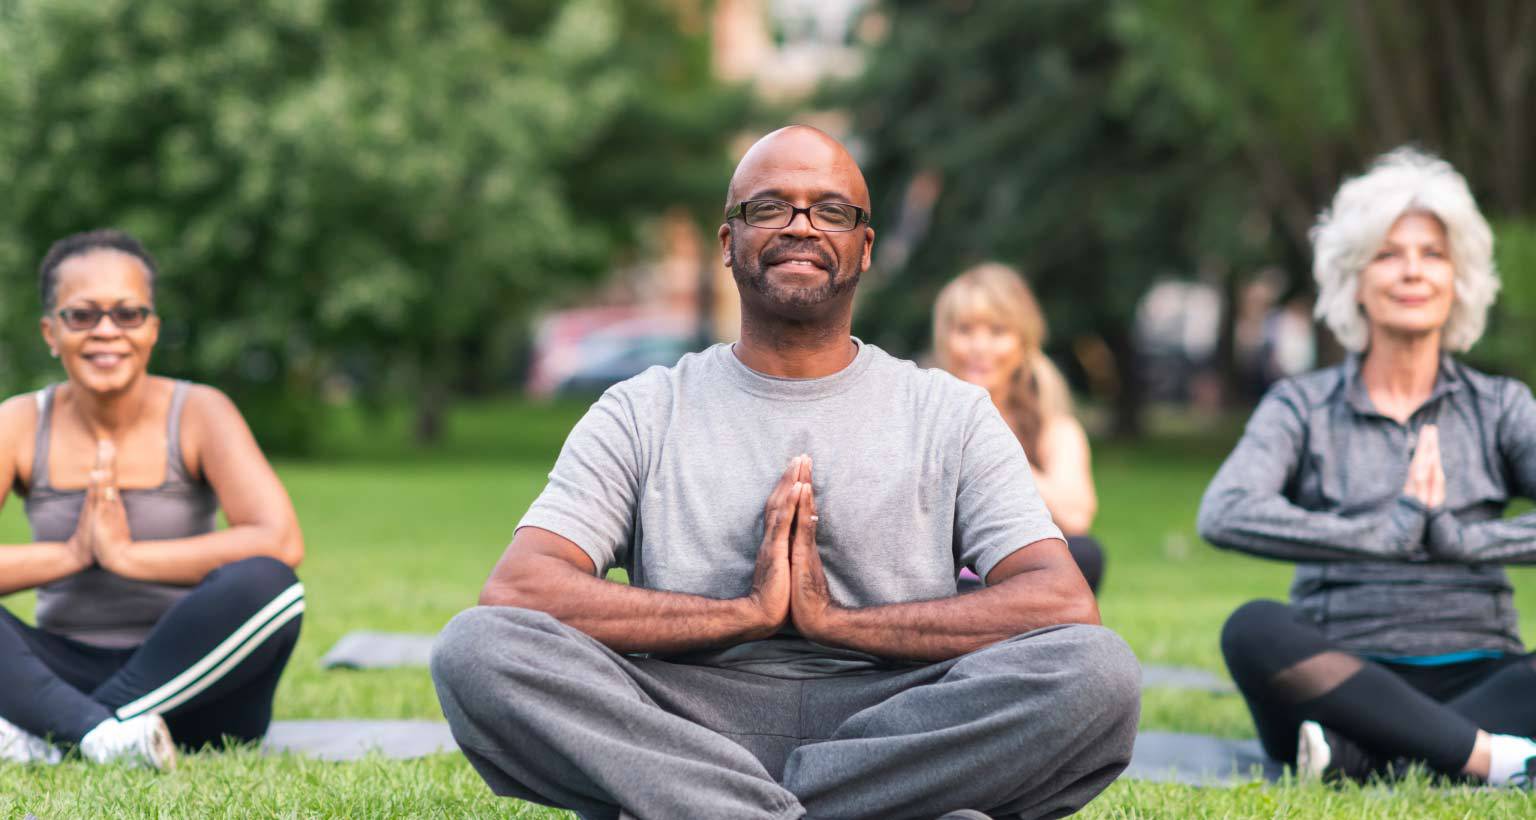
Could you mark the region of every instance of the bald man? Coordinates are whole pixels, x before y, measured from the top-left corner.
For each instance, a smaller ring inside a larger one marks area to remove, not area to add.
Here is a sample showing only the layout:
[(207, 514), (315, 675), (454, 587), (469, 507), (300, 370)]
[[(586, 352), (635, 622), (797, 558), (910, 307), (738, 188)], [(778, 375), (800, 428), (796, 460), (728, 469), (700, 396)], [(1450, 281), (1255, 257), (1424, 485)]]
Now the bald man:
[[(925, 818), (1054, 817), (1074, 812), (1108, 785), (1129, 761), (1139, 706), (1139, 665), (1124, 642), (1100, 625), (1095, 602), (1035, 490), (1022, 448), (981, 388), (893, 357), (850, 335), (853, 294), (873, 248), (868, 189), (854, 160), (838, 142), (814, 129), (794, 126), (768, 134), (746, 153), (734, 174), (719, 239), (742, 299), (741, 336), (608, 389), (571, 432), (542, 493), (525, 515), (474, 608), (454, 618), (437, 642), (431, 668), (446, 716), (465, 754), (494, 790), (595, 818)], [(956, 576), (962, 566), (987, 579), (986, 589), (957, 597)], [(604, 579), (613, 566), (628, 570), (629, 586)]]

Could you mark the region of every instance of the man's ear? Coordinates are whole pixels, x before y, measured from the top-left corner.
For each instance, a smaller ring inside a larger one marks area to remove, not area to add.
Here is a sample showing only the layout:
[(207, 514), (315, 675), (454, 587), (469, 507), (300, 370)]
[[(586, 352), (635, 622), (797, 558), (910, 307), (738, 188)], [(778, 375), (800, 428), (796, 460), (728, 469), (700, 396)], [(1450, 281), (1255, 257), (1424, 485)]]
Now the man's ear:
[(866, 226), (865, 231), (861, 264), (861, 274), (868, 271), (872, 263), (872, 251), (875, 235), (874, 229)]
[(722, 223), (717, 234), (721, 244), (722, 261), (725, 267), (730, 268), (733, 266), (733, 258), (731, 246), (731, 227), (729, 223)]

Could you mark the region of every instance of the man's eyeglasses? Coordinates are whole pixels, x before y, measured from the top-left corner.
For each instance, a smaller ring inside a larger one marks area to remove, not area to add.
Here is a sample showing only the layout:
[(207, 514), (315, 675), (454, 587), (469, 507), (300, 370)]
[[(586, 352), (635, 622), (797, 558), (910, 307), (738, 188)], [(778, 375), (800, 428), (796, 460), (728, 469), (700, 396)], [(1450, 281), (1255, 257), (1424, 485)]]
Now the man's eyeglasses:
[(850, 231), (871, 220), (869, 212), (855, 205), (832, 202), (817, 203), (807, 208), (798, 208), (787, 202), (770, 199), (740, 201), (725, 214), (727, 220), (740, 216), (750, 226), (771, 229), (780, 229), (788, 226), (799, 213), (806, 213), (812, 227), (818, 230), (830, 232)]
[(137, 307), (123, 306), (119, 305), (111, 308), (92, 307), (72, 307), (59, 310), (57, 315), (67, 328), (73, 331), (86, 331), (97, 327), (104, 316), (109, 316), (114, 324), (121, 329), (133, 329), (142, 326), (153, 312), (150, 308), (141, 306)]

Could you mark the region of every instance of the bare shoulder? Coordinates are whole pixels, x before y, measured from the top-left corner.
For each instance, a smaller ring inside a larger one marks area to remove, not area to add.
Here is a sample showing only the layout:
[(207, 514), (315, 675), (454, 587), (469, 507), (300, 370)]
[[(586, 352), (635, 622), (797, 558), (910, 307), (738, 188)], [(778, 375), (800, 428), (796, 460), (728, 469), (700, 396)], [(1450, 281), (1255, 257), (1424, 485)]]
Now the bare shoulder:
[(243, 419), (236, 405), (225, 393), (213, 386), (197, 383), (189, 383), (183, 412), (187, 415), (188, 421), (226, 421), (232, 419)]
[(0, 446), (6, 446), (15, 441), (28, 440), (35, 434), (39, 420), (39, 415), (36, 394), (31, 392), (14, 396), (0, 403)]
[(1045, 420), (1040, 436), (1042, 445), (1049, 448), (1062, 447), (1080, 448), (1085, 450), (1089, 447), (1088, 438), (1084, 427), (1077, 418), (1069, 414), (1056, 414)]
[(1053, 470), (1072, 469), (1069, 465), (1087, 465), (1091, 460), (1090, 444), (1083, 425), (1071, 414), (1055, 414), (1044, 420), (1037, 442), (1037, 456), (1041, 467)]
[(180, 440), (186, 466), (193, 475), (203, 475), (207, 453), (216, 452), (226, 454), (250, 453), (250, 448), (242, 445), (251, 439), (245, 420), (233, 401), (218, 388), (192, 382), (188, 388), (182, 411)]
[[(13, 396), (0, 403), (0, 475), (11, 477), (20, 477), (24, 483), (28, 482), (33, 457), (34, 441), (39, 421), (39, 414), (35, 392)], [(0, 501), (10, 488), (11, 478), (0, 479)]]

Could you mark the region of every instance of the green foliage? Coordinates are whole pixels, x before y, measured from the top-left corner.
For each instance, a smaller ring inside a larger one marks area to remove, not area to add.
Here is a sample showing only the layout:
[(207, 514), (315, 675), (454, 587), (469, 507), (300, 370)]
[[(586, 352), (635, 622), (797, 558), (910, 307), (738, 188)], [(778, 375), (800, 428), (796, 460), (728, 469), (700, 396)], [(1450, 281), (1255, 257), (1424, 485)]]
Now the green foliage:
[[(873, 47), (862, 78), (829, 94), (830, 101), (849, 105), (864, 147), (882, 239), (862, 321), (864, 335), (898, 351), (926, 349), (928, 310), (937, 288), (969, 264), (992, 257), (1021, 267), (1039, 293), (1057, 341), (1095, 334), (1109, 343), (1120, 379), (1119, 428), (1135, 429), (1139, 363), (1126, 327), (1138, 298), (1159, 277), (1201, 278), (1233, 293), (1237, 282), (1270, 265), (1288, 272), (1294, 291), (1311, 290), (1308, 230), (1344, 176), (1360, 172), (1370, 157), (1409, 141), (1442, 153), (1467, 175), (1487, 214), (1502, 222), (1500, 248), (1513, 253), (1536, 200), (1536, 146), (1526, 133), (1536, 102), (1536, 63), (1529, 58), (1536, 16), (1529, 3), (1499, 0), (1406, 7), (1381, 0), (1357, 2), (1238, 0), (1213, 4), (1176, 0), (1054, 0), (1032, 3), (886, 1), (877, 8), (888, 22), (888, 35)], [(1513, 369), (1530, 357), (1511, 341), (1488, 346), (1500, 369)], [(1517, 297), (1514, 275), (1528, 275), (1529, 264), (1506, 262), (1506, 298)], [(937, 198), (929, 212), (914, 180), (939, 183)]]
[(1505, 220), (1494, 225), (1496, 262), (1502, 284), (1499, 297), (1491, 313), (1487, 331), (1470, 356), (1478, 363), (1520, 379), (1528, 384), (1536, 383), (1536, 363), (1532, 357), (1536, 344), (1532, 339), (1532, 328), (1536, 328), (1536, 218)]
[[(875, 188), (876, 212), (886, 244), (862, 320), (868, 336), (899, 351), (924, 349), (932, 297), (944, 283), (972, 263), (993, 258), (1021, 267), (1039, 294), (1058, 341), (1091, 334), (1103, 338), (1114, 352), (1125, 399), (1135, 402), (1138, 369), (1129, 329), (1136, 303), (1155, 279), (1250, 261), (1268, 251), (1267, 234), (1231, 230), (1231, 219), (1243, 216), (1245, 181), (1226, 152), (1198, 150), (1204, 122), (1147, 63), (1129, 52), (1120, 29), (1135, 29), (1139, 18), (1118, 13), (1122, 5), (1108, 0), (1043, 3), (884, 3), (891, 22), (889, 36), (873, 49), (863, 78), (830, 96), (853, 107), (855, 127), (867, 146), (866, 170)], [(939, 191), (927, 223), (908, 218), (910, 183), (924, 174), (938, 181)]]
[[(702, 214), (729, 165), (722, 141), (743, 107), (740, 95), (711, 84), (703, 36), (681, 32), (666, 3), (451, 0), (439, 3), (273, 0), (251, 4), (233, 0), (12, 0), (0, 58), (0, 168), (9, 185), (0, 216), (0, 268), (3, 272), (0, 389), (17, 390), (50, 373), (39, 355), (31, 274), (49, 241), (74, 231), (112, 224), (135, 233), (155, 252), (164, 270), (159, 307), (167, 323), (158, 368), (215, 382), (236, 395), (267, 445), (302, 451), (315, 431), (311, 412), (325, 382), (339, 374), (369, 395), (405, 395), (437, 407), (461, 384), (487, 381), (509, 367), (498, 340), (515, 336), (536, 306), (597, 279), (658, 209), (680, 204)], [(706, 200), (702, 179), (715, 181)]]

